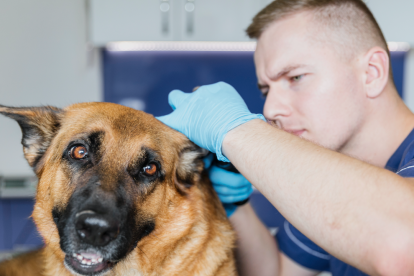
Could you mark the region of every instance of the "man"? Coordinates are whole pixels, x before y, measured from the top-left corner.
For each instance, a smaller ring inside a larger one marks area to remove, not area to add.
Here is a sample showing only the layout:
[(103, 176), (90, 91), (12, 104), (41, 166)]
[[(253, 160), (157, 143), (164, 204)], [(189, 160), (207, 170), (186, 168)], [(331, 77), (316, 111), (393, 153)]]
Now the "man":
[[(180, 91), (172, 91), (168, 99), (175, 112), (159, 119), (186, 135), (197, 144), (215, 153), (221, 161), (229, 159), (248, 180), (269, 199), (288, 221), (277, 236), (281, 252), (248, 204), (236, 209), (225, 202), (230, 219), (239, 235), (238, 254), (241, 275), (314, 275), (323, 270), (330, 270), (335, 275), (364, 275), (360, 270), (371, 275), (414, 275), (414, 180), (409, 177), (414, 177), (414, 116), (399, 98), (393, 82), (386, 42), (373, 16), (361, 0), (276, 0), (257, 15), (247, 31), (250, 36), (258, 39), (255, 61), (259, 86), (266, 98), (264, 114), (274, 127), (265, 123), (260, 115), (250, 113), (236, 91), (229, 85), (222, 83), (202, 87), (194, 93), (186, 94)], [(233, 178), (228, 184), (228, 189), (216, 189), (222, 199), (226, 191), (239, 200), (247, 186), (242, 180)], [(213, 175), (212, 182), (221, 181)]]

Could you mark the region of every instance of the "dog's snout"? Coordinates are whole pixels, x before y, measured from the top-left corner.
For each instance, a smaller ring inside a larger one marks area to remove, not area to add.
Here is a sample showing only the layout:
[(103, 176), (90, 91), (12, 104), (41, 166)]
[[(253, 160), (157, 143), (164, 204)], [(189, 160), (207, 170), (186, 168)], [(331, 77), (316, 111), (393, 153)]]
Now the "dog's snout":
[(119, 222), (115, 219), (107, 218), (103, 216), (98, 215), (93, 212), (81, 212), (79, 216), (77, 216), (75, 227), (78, 235), (82, 242), (86, 243), (93, 246), (104, 246), (113, 240), (117, 238), (120, 228)]

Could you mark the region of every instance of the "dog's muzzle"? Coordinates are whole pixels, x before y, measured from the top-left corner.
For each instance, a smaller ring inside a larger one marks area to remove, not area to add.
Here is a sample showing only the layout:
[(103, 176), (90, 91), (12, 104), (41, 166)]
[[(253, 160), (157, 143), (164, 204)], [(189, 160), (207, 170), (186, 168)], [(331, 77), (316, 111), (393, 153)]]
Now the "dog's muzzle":
[[(102, 248), (117, 238), (120, 230), (120, 222), (114, 218), (98, 214), (91, 210), (85, 210), (75, 214), (75, 229), (80, 242), (84, 245), (86, 245), (90, 248)], [(102, 275), (112, 267), (115, 263), (108, 260), (105, 260), (102, 254), (97, 250), (90, 249), (86, 250), (82, 250), (71, 255), (66, 255), (65, 259), (65, 263), (68, 268), (78, 274), (85, 275)]]

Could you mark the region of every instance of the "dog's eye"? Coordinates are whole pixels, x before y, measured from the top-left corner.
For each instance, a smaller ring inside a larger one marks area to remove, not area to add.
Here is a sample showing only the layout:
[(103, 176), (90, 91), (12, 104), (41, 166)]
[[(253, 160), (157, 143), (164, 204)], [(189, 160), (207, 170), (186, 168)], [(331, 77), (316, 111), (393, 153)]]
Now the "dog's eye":
[(143, 170), (142, 168), (144, 174), (149, 176), (153, 176), (157, 171), (157, 167), (156, 164), (152, 163), (150, 163), (144, 167), (143, 166)]
[(77, 145), (72, 147), (69, 153), (70, 157), (73, 159), (79, 160), (84, 158), (87, 157), (88, 153), (87, 149), (83, 146), (81, 145)]

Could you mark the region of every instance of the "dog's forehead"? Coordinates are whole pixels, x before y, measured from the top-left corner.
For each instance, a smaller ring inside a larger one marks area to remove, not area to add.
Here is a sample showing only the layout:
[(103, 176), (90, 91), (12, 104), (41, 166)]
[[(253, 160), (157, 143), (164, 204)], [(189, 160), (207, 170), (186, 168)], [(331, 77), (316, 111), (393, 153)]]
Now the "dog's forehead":
[(82, 103), (71, 105), (64, 109), (66, 114), (65, 118), (74, 121), (78, 123), (93, 123), (95, 120), (107, 123), (113, 123), (132, 124), (138, 122), (146, 123), (151, 124), (158, 124), (159, 122), (151, 115), (144, 112), (120, 105), (111, 103), (97, 102), (93, 102), (91, 103)]
[(131, 144), (138, 148), (144, 146), (152, 148), (156, 150), (162, 150), (168, 147), (175, 147), (187, 140), (183, 135), (171, 129), (149, 114), (120, 105), (109, 103), (82, 103), (70, 106), (65, 109), (65, 114), (62, 120), (62, 127), (60, 131), (68, 139), (84, 138), (94, 133), (99, 133), (107, 139), (112, 140), (111, 144), (119, 146), (123, 148), (127, 145), (132, 151)]
[(83, 103), (79, 104), (73, 105), (65, 109), (65, 114), (62, 126), (65, 131), (77, 131), (81, 128), (86, 129), (103, 129), (110, 131), (122, 133), (123, 136), (134, 135), (134, 136), (142, 134), (149, 135), (155, 135), (160, 132), (165, 131), (165, 126), (151, 115), (141, 111), (136, 110), (120, 105), (109, 103)]

